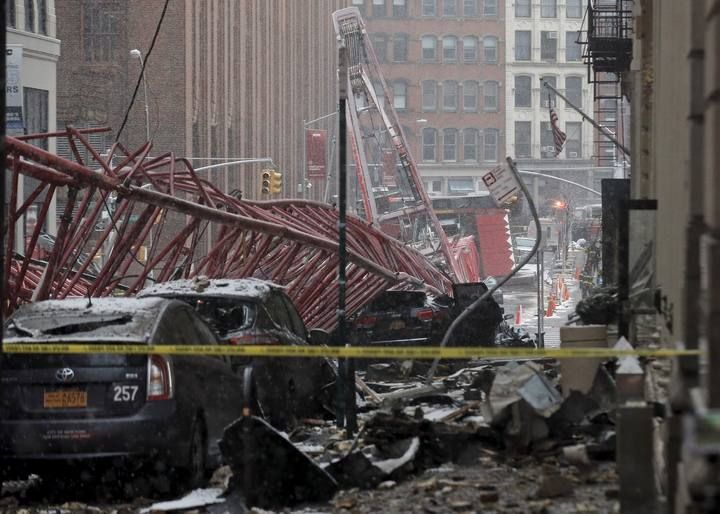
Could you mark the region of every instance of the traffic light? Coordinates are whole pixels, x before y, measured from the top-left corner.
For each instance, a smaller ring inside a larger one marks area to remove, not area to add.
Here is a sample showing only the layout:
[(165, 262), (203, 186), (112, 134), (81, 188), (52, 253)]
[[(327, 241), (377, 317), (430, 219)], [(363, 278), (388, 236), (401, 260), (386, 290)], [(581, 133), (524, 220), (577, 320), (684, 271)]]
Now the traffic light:
[(262, 172), (262, 188), (261, 190), (263, 194), (270, 194), (271, 190), (271, 178), (272, 170), (268, 169), (264, 169)]
[(283, 193), (283, 182), (282, 173), (277, 171), (273, 171), (271, 175), (271, 182), (270, 191), (273, 193)]

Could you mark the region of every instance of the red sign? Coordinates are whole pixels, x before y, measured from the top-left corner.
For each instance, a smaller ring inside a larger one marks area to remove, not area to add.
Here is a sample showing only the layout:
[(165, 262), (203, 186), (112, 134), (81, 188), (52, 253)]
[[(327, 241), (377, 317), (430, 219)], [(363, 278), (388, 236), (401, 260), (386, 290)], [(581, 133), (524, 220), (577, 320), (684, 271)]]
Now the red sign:
[(324, 178), (326, 175), (326, 164), (327, 130), (306, 129), (306, 156), (307, 178)]

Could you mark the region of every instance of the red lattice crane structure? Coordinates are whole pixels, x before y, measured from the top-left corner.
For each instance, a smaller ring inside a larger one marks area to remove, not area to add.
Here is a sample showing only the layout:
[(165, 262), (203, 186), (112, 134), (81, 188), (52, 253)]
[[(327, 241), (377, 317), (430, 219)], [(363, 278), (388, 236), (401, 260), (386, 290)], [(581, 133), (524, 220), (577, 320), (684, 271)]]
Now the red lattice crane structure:
[[(337, 259), (337, 211), (329, 205), (303, 200), (258, 201), (238, 200), (197, 175), (188, 160), (167, 153), (152, 157), (150, 141), (132, 152), (117, 143), (101, 156), (88, 142), (86, 134), (106, 129), (69, 129), (65, 131), (6, 138), (6, 168), (10, 185), (7, 223), (3, 229), (5, 256), (3, 309), (6, 315), (23, 302), (73, 296), (132, 295), (149, 283), (203, 275), (212, 278), (259, 277), (284, 285), (309, 327), (332, 329), (336, 321)], [(417, 251), (358, 218), (350, 216), (348, 222), (347, 310), (349, 315), (386, 288), (427, 288), (438, 293), (451, 291), (451, 280)], [(66, 160), (29, 143), (49, 137), (66, 138), (76, 159)], [(61, 195), (64, 203), (54, 238), (42, 233), (54, 195)], [(33, 204), (39, 205), (35, 227), (23, 238), (16, 237), (15, 229)], [(36, 186), (20, 199), (17, 186), (22, 177), (34, 177)], [(208, 233), (214, 235), (209, 245)]]
[(415, 162), (409, 150), (387, 86), (358, 8), (351, 7), (333, 12), (333, 21), (338, 39), (348, 48), (348, 101), (346, 111), (355, 170), (355, 194), (359, 199), (358, 214), (375, 226), (421, 251), (449, 273), (456, 282), (478, 281), (480, 277), (467, 274), (470, 267), (457, 261), (463, 258), (460, 250), (454, 251), (432, 208), (431, 202), (424, 188)]

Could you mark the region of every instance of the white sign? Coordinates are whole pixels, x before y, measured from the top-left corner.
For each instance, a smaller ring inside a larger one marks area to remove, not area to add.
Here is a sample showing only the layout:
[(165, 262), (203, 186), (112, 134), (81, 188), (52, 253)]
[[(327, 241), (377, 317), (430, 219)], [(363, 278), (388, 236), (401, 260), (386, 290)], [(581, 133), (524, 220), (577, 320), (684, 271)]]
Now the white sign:
[(511, 171), (501, 165), (482, 176), (483, 181), (498, 205), (501, 207), (515, 202), (519, 198), (520, 187)]
[(22, 134), (24, 130), (23, 111), (22, 63), (23, 55), (23, 50), (22, 45), (6, 45), (6, 131), (9, 135)]

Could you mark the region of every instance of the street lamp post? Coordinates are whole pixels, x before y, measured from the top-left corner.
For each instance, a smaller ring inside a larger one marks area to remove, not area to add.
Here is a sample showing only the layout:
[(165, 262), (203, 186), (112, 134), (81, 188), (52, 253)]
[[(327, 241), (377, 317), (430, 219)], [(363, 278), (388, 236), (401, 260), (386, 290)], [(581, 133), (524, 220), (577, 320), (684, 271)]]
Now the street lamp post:
[(139, 59), (141, 67), (141, 76), (143, 82), (144, 96), (145, 111), (146, 131), (146, 140), (149, 141), (150, 139), (150, 133), (149, 110), (147, 92), (147, 86), (145, 70), (145, 66), (141, 51), (138, 49), (133, 49), (130, 51), (130, 55), (135, 58)]

